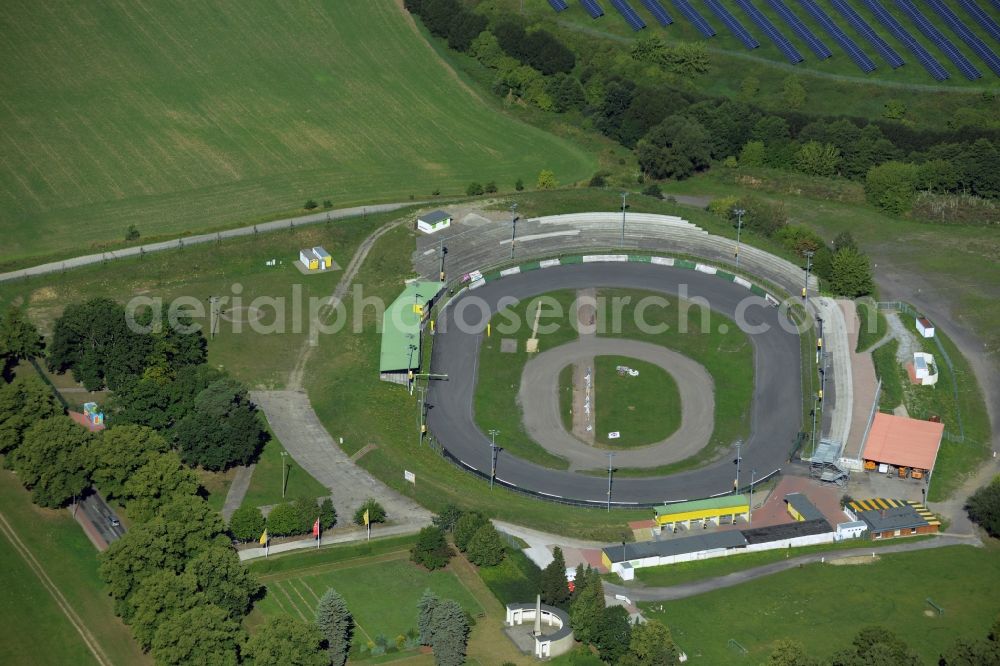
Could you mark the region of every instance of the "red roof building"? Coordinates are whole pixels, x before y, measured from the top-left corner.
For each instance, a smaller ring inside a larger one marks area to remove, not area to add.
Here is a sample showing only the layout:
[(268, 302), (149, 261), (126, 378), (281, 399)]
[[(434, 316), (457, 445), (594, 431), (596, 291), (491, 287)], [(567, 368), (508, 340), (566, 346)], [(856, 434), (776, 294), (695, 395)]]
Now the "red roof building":
[(930, 472), (934, 466), (942, 438), (944, 427), (943, 423), (913, 419), (877, 412), (871, 426), (862, 456), (866, 463), (885, 464), (898, 468), (907, 468)]

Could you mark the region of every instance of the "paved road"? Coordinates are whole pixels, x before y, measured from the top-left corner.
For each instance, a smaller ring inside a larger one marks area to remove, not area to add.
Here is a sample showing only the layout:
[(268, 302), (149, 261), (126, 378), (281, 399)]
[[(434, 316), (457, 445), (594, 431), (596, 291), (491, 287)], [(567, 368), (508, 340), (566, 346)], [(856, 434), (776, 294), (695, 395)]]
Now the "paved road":
[(678, 430), (665, 440), (642, 447), (615, 451), (615, 464), (620, 467), (652, 467), (673, 463), (694, 455), (708, 443), (714, 428), (714, 390), (712, 378), (700, 364), (665, 347), (635, 340), (589, 336), (540, 353), (527, 363), (522, 374), (519, 401), (523, 411), (525, 429), (534, 440), (550, 452), (570, 461), (570, 469), (606, 469), (608, 450), (584, 444), (564, 428), (560, 412), (558, 382), (560, 369), (580, 358), (590, 358), (601, 355), (619, 355), (631, 357), (659, 366), (674, 378), (680, 395), (682, 418)]
[(240, 228), (217, 232), (190, 236), (111, 251), (76, 257), (0, 274), (0, 282), (22, 279), (27, 277), (53, 273), (114, 259), (139, 256), (145, 253), (159, 252), (189, 245), (215, 242), (221, 239), (245, 236), (334, 220), (360, 216), (369, 213), (388, 212), (424, 203), (417, 201), (409, 201), (339, 209), (267, 222)]
[[(447, 382), (433, 382), (427, 399), (431, 406), (428, 424), (437, 439), (464, 463), (479, 470), (490, 470), (489, 441), (474, 423), (472, 409), (481, 330), (485, 328), (481, 308), (464, 306), (462, 302), (477, 298), (490, 313), (497, 312), (500, 297), (527, 298), (553, 290), (600, 286), (644, 289), (673, 296), (685, 284), (688, 297), (704, 297), (716, 311), (736, 320), (736, 309), (749, 298), (747, 289), (699, 272), (649, 264), (629, 263), (588, 264), (562, 266), (511, 276), (459, 296), (440, 318), (431, 371), (450, 375)], [(801, 424), (800, 353), (797, 335), (782, 329), (779, 310), (757, 300), (742, 317), (749, 326), (767, 325), (768, 331), (749, 335), (755, 351), (755, 384), (751, 417), (752, 434), (743, 449), (743, 468), (754, 467), (762, 474), (783, 466)], [(612, 492), (612, 501), (647, 503), (696, 498), (731, 490), (735, 474), (731, 459), (726, 458), (697, 470), (666, 477), (615, 479)], [(607, 501), (607, 479), (548, 469), (502, 453), (498, 457), (497, 479), (531, 490), (569, 498), (600, 502)]]
[(237, 467), (233, 480), (229, 487), (222, 511), (222, 517), (227, 523), (235, 512), (242, 504), (249, 487), (256, 464), (249, 464), (251, 465)]
[(78, 511), (83, 513), (85, 517), (93, 526), (105, 543), (110, 544), (125, 535), (126, 529), (120, 522), (116, 514), (95, 490), (87, 495), (78, 503)]
[(251, 393), (251, 397), (264, 413), (275, 435), (298, 464), (330, 491), (341, 524), (350, 520), (357, 508), (368, 498), (376, 498), (385, 509), (389, 520), (408, 526), (411, 532), (430, 523), (430, 512), (373, 477), (365, 470), (350, 460), (320, 422), (309, 401), (307, 394), (301, 391), (257, 391)]
[(623, 594), (633, 601), (668, 601), (681, 599), (736, 585), (807, 564), (819, 563), (824, 559), (838, 559), (850, 557), (913, 551), (956, 545), (980, 545), (978, 539), (958, 536), (940, 536), (930, 540), (909, 542), (874, 548), (861, 548), (846, 550), (838, 550), (795, 557), (769, 564), (736, 572), (722, 576), (669, 587), (629, 587), (608, 583), (603, 584), (607, 594)]

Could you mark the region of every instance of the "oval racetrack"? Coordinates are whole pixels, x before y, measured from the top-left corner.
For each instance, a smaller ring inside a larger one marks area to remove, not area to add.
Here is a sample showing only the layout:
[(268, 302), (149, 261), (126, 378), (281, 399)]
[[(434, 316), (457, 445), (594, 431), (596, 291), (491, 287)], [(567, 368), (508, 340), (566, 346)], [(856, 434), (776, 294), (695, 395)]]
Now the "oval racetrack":
[[(677, 297), (679, 287), (686, 285), (686, 299), (706, 299), (712, 309), (738, 322), (737, 309), (742, 307), (742, 319), (754, 348), (755, 382), (751, 411), (751, 435), (743, 447), (741, 486), (750, 482), (750, 469), (757, 469), (758, 478), (784, 465), (801, 425), (800, 353), (798, 336), (779, 320), (786, 316), (779, 310), (740, 286), (697, 271), (640, 263), (589, 263), (554, 267), (506, 277), (457, 297), (438, 319), (432, 359), (432, 372), (448, 374), (448, 381), (432, 381), (428, 395), (428, 426), (441, 445), (464, 464), (490, 474), (490, 440), (473, 422), (473, 404), (481, 339), (488, 317), (497, 311), (500, 298), (526, 299), (555, 290), (600, 287), (640, 289)], [(664, 477), (625, 478), (613, 476), (612, 503), (647, 503), (700, 498), (732, 491), (735, 475), (735, 447), (731, 454), (701, 468)], [(607, 501), (607, 478), (545, 468), (502, 452), (498, 455), (496, 475), (499, 482), (547, 495), (599, 503)], [(716, 391), (726, 391), (725, 377), (716, 377)], [(766, 327), (766, 332), (754, 332), (750, 327)]]

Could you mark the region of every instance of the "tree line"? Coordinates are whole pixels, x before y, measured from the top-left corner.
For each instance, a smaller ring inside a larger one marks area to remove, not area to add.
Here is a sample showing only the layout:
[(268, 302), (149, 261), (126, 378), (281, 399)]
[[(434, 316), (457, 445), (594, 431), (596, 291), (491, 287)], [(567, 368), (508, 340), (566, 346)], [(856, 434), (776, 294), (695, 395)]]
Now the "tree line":
[(691, 79), (710, 70), (710, 55), (700, 43), (669, 44), (657, 35), (638, 38), (627, 49), (566, 31), (556, 35), (518, 15), (507, 14), (490, 3), (479, 3), (472, 9), (454, 0), (405, 0), (406, 9), (420, 17), (431, 33), (447, 40), (450, 48), (468, 54), (493, 71), (492, 91), (500, 97), (571, 117), (572, 122), (597, 131), (634, 151), (645, 179), (686, 178), (715, 164), (752, 167), (764, 166), (818, 176), (839, 177), (865, 183), (869, 202), (892, 215), (909, 211), (919, 191), (940, 194), (968, 194), (989, 199), (1000, 197), (1000, 131), (968, 124), (954, 130), (932, 130), (901, 124), (899, 104), (892, 104), (885, 121), (803, 114), (808, 95), (804, 82), (793, 76), (784, 81), (781, 112), (765, 111), (755, 104), (760, 81), (747, 76), (737, 100), (710, 96), (695, 88)]

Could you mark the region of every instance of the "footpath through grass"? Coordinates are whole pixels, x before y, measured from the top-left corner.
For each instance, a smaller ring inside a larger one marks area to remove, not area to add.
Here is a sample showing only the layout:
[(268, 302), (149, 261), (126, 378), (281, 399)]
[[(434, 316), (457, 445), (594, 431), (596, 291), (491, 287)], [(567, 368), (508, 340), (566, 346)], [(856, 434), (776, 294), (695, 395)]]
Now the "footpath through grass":
[[(264, 447), (254, 470), (243, 504), (251, 506), (260, 506), (271, 505), (300, 498), (314, 499), (330, 495), (330, 491), (317, 481), (290, 456), (285, 456), (286, 491), (282, 497), (282, 454), (286, 450), (277, 439), (272, 438)], [(338, 516), (339, 523), (349, 520), (350, 516)]]
[[(658, 366), (626, 356), (597, 356), (595, 360), (595, 414), (596, 442), (612, 449), (638, 447), (662, 441), (675, 432), (681, 425), (681, 400), (676, 382), (671, 375)], [(617, 368), (622, 366), (638, 371), (638, 376), (618, 372)], [(609, 432), (620, 432), (620, 438), (608, 439)]]
[(878, 310), (870, 303), (863, 301), (857, 301), (856, 307), (859, 323), (858, 339), (855, 351), (859, 353), (867, 350), (884, 338), (888, 331), (888, 325), (882, 312)]
[(0, 263), (41, 255), (81, 254), (122, 238), (131, 223), (146, 237), (202, 231), (299, 213), (307, 199), (345, 206), (463, 192), (470, 181), (495, 181), (502, 190), (512, 190), (518, 177), (531, 184), (542, 169), (552, 169), (565, 184), (593, 174), (598, 160), (576, 144), (514, 119), (460, 80), (425, 41), (397, 1), (277, 5), (266, 2), (225, 0), (207, 5), (167, 0), (133, 11), (117, 3), (90, 6), (59, 0), (52, 3), (3, 3), (0, 24), (21, 26), (0, 45), (0, 96), (7, 102), (0, 111), (0, 126), (21, 129), (0, 135), (0, 230), (5, 240)]
[[(0, 469), (0, 511), (23, 543), (27, 547), (114, 664), (151, 664), (151, 659), (133, 642), (129, 629), (113, 614), (113, 605), (98, 575), (97, 551), (68, 511), (43, 509), (31, 504), (29, 495), (12, 472)], [(0, 579), (4, 592), (0, 607), (0, 645), (4, 646), (4, 662), (12, 664), (36, 664), (97, 663), (50, 594), (5, 537), (0, 535)]]
[[(748, 663), (759, 663), (766, 659), (775, 640), (789, 638), (802, 642), (809, 653), (822, 659), (849, 645), (852, 636), (863, 627), (879, 624), (895, 632), (928, 663), (935, 663), (942, 652), (957, 638), (984, 638), (1000, 607), (1000, 553), (995, 545), (987, 548), (956, 546), (912, 552), (881, 555), (874, 561), (866, 557), (856, 565), (813, 564), (680, 601), (643, 603), (647, 616), (666, 622), (678, 644), (694, 660), (709, 663), (729, 663), (735, 658), (726, 641), (733, 638), (749, 650)], [(939, 617), (924, 600), (929, 597), (946, 611)]]

